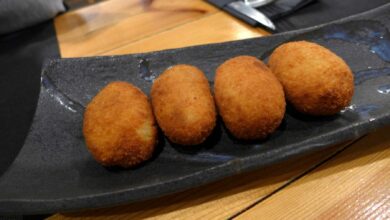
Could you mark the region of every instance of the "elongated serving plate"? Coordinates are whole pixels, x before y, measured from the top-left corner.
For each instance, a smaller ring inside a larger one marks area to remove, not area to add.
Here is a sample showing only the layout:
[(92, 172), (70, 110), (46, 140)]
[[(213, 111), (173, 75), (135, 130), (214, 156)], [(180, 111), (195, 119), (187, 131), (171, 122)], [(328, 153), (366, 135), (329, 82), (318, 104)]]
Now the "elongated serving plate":
[[(133, 55), (52, 60), (43, 67), (40, 97), (31, 130), (20, 153), (5, 173), (0, 178), (0, 213), (44, 213), (106, 206), (148, 199), (187, 189), (250, 170), (279, 162), (283, 160), (322, 149), (345, 140), (356, 138), (370, 131), (390, 123), (390, 3), (372, 11), (322, 26), (261, 38)], [(356, 89), (352, 105), (333, 117), (312, 118), (300, 115), (289, 108), (280, 129), (266, 140), (257, 142), (242, 142), (229, 137), (220, 119), (212, 136), (200, 147), (190, 152), (178, 146), (172, 146), (161, 134), (157, 153), (152, 160), (140, 167), (128, 170), (119, 170), (107, 169), (96, 163), (86, 149), (81, 129), (84, 108), (94, 95), (110, 81), (123, 80), (135, 84), (148, 94), (152, 83), (152, 79), (169, 66), (182, 63), (195, 65), (205, 72), (212, 86), (215, 68), (227, 59), (239, 55), (253, 55), (265, 60), (274, 48), (284, 42), (303, 39), (316, 42), (327, 47), (345, 59), (354, 72)]]

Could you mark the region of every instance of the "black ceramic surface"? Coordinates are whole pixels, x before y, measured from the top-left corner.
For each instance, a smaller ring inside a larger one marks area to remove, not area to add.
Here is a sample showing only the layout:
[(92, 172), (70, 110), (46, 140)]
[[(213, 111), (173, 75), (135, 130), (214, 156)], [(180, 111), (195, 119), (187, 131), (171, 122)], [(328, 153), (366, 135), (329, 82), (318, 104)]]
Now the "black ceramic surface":
[[(296, 156), (323, 149), (330, 145), (349, 139), (356, 138), (372, 130), (390, 123), (390, 4), (370, 12), (345, 19), (329, 25), (267, 37), (233, 42), (134, 55), (53, 60), (46, 64), (42, 73), (42, 85), (38, 106), (31, 130), (19, 155), (0, 178), (0, 213), (33, 213), (62, 211), (111, 205), (148, 199), (194, 187), (232, 175), (275, 163)], [(352, 104), (338, 115), (333, 117), (313, 118), (300, 115), (289, 109), (280, 128), (265, 141), (247, 143), (233, 139), (227, 134), (223, 124), (219, 122), (212, 136), (200, 149), (190, 152), (178, 146), (173, 146), (161, 136), (159, 148), (153, 160), (137, 168), (128, 170), (106, 169), (95, 162), (85, 147), (81, 129), (84, 108), (94, 95), (109, 82), (116, 80), (123, 80), (135, 84), (148, 94), (154, 77), (171, 65), (182, 63), (195, 65), (204, 71), (212, 84), (215, 69), (226, 59), (243, 54), (256, 56), (266, 60), (270, 51), (281, 43), (300, 39), (304, 39), (316, 42), (329, 48), (345, 59), (354, 72), (356, 88)]]

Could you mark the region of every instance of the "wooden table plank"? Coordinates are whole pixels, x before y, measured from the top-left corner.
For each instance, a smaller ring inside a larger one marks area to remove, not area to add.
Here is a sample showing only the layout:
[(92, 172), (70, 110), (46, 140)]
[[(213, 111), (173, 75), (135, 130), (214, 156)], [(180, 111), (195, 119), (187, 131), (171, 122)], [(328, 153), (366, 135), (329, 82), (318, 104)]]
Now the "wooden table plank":
[(390, 219), (390, 127), (388, 127), (368, 136), (350, 147), (327, 163), (319, 167), (313, 172), (288, 186), (288, 187), (272, 196), (241, 215), (236, 219), (351, 219)]
[(87, 218), (92, 219), (142, 219), (146, 218), (171, 219), (225, 219), (233, 215), (250, 206), (257, 201), (267, 196), (271, 193), (281, 188), (297, 177), (303, 174), (319, 163), (325, 160), (348, 144), (334, 146), (322, 152), (318, 152), (307, 156), (268, 167), (251, 172), (227, 178), (217, 182), (183, 192), (157, 199), (116, 207), (76, 213), (57, 214), (49, 218), (50, 220)]
[(159, 33), (128, 44), (122, 47), (109, 51), (103, 53), (103, 55), (117, 55), (124, 54), (145, 52), (190, 46), (223, 42), (234, 40), (239, 40), (269, 35), (269, 33), (259, 28), (254, 28), (232, 17), (224, 12), (219, 12), (208, 16), (207, 16), (172, 29), (165, 31)]
[[(55, 24), (61, 53), (62, 57), (90, 56), (120, 47), (132, 42), (191, 21), (204, 17), (217, 12), (216, 8), (200, 0), (173, 0), (167, 1), (161, 0), (149, 1), (127, 0), (110, 0), (96, 5), (64, 14), (55, 19)], [(146, 2), (152, 2), (152, 4), (146, 4)]]

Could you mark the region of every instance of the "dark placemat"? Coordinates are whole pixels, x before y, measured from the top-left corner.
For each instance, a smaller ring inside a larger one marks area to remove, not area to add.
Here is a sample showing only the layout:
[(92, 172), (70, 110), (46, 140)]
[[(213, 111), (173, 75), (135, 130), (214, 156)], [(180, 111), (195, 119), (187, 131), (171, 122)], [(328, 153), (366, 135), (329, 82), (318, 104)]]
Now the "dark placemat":
[(0, 36), (0, 120), (0, 177), (7, 169), (18, 153), (23, 144), (31, 123), (35, 110), (39, 92), (41, 67), (44, 59), (50, 58), (59, 57), (59, 50), (54, 27), (52, 20), (27, 29), (7, 35)]
[[(13, 33), (0, 35), (0, 123), (0, 178), (14, 159), (22, 146), (29, 129), (35, 110), (39, 92), (40, 84), (41, 67), (44, 60), (50, 58), (59, 58), (60, 54), (53, 21), (51, 20)], [(65, 0), (71, 10), (81, 6), (93, 4), (103, 0), (86, 1), (84, 0)]]
[(74, 10), (94, 4), (105, 1), (107, 0), (63, 0), (65, 5), (66, 6), (68, 10)]
[[(281, 32), (305, 28), (329, 22), (340, 19), (345, 17), (363, 12), (380, 6), (390, 2), (387, 0), (369, 0), (371, 1), (363, 0), (319, 0), (302, 8), (292, 13), (277, 19), (273, 20), (277, 28), (277, 32)], [(252, 19), (244, 18), (238, 14), (233, 12), (229, 8), (227, 11), (225, 7), (225, 10), (232, 14), (232, 15), (244, 20), (248, 23), (252, 25), (257, 25)], [(209, 2), (221, 8), (221, 3), (225, 2), (229, 2), (231, 0), (206, 0)], [(263, 10), (260, 6), (259, 10), (264, 12), (265, 14), (269, 14), (268, 10), (266, 5)]]
[[(10, 34), (0, 36), (0, 129), (0, 178), (14, 160), (22, 147), (29, 130), (36, 107), (40, 86), (41, 69), (43, 61), (48, 58), (53, 58), (60, 57), (59, 49), (54, 26), (53, 21), (48, 21), (27, 29)], [(0, 216), (0, 219), (29, 219), (33, 220), (46, 218), (48, 215), (38, 215), (36, 216)]]

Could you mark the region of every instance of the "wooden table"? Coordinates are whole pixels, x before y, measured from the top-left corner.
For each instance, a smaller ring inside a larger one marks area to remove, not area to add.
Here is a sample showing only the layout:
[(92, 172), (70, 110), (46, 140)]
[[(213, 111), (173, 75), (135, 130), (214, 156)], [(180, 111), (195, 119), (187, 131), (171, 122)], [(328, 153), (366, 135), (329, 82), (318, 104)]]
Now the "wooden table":
[[(78, 218), (121, 219), (155, 218), (162, 219), (224, 219), (228, 218), (249, 219), (390, 219), (390, 127), (386, 127), (359, 139), (335, 146), (321, 152), (273, 166), (229, 178), (204, 186), (161, 198), (117, 207), (75, 213), (55, 214), (48, 219), (74, 219)], [(201, 0), (110, 0), (61, 15), (55, 21), (56, 28), (62, 57), (127, 54), (235, 40), (264, 36), (267, 32), (259, 28), (253, 28)]]

